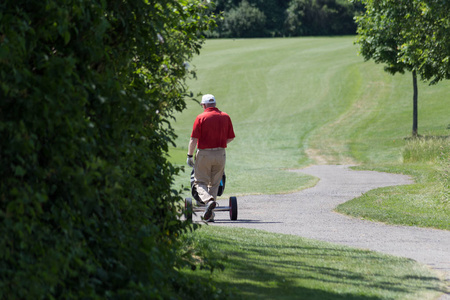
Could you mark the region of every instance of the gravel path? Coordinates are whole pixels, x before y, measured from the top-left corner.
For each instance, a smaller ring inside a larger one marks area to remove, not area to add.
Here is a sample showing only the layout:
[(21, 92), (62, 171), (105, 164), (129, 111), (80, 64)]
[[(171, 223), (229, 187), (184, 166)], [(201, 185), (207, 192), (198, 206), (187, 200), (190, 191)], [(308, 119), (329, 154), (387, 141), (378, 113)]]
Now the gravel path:
[[(351, 218), (332, 211), (339, 204), (359, 196), (367, 191), (380, 187), (407, 184), (413, 183), (408, 176), (368, 171), (354, 171), (345, 166), (320, 165), (306, 168), (295, 172), (307, 173), (321, 179), (315, 187), (291, 194), (273, 195), (260, 195), (242, 196), (238, 198), (238, 221), (230, 221), (227, 212), (217, 212), (215, 225), (261, 229), (271, 232), (295, 235), (359, 248), (372, 250), (398, 256), (410, 258), (443, 273), (446, 279), (450, 281), (450, 231), (388, 225)], [(450, 299), (450, 295), (443, 295), (439, 300)], [(218, 204), (228, 205), (220, 200)]]

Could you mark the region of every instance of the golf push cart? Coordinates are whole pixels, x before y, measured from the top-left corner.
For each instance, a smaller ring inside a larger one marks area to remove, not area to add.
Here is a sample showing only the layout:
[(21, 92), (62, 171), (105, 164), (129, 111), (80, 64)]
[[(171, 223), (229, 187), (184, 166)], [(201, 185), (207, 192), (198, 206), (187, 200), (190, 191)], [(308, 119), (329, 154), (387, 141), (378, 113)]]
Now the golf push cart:
[[(195, 204), (194, 206), (192, 198), (185, 198), (185, 216), (187, 220), (192, 220), (192, 216), (193, 212), (203, 212), (205, 209), (205, 205), (203, 205), (198, 194), (197, 189), (194, 183), (194, 168), (191, 173), (190, 181), (192, 197), (195, 199)], [(219, 206), (218, 201), (216, 208), (212, 211), (216, 212), (221, 211), (229, 211), (230, 216), (230, 220), (237, 220), (238, 209), (237, 206), (237, 198), (233, 196), (229, 198), (229, 206)], [(225, 189), (226, 176), (224, 172), (219, 188), (217, 196), (221, 196)]]

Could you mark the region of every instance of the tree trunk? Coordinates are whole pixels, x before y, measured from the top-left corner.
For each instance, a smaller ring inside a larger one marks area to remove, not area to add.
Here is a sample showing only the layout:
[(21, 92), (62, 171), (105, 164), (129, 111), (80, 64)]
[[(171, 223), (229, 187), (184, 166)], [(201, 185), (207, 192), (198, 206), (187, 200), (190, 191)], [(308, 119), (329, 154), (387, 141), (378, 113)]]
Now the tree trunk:
[(412, 135), (413, 137), (417, 137), (418, 135), (418, 95), (417, 78), (416, 71), (414, 70), (412, 71), (413, 81), (413, 118)]

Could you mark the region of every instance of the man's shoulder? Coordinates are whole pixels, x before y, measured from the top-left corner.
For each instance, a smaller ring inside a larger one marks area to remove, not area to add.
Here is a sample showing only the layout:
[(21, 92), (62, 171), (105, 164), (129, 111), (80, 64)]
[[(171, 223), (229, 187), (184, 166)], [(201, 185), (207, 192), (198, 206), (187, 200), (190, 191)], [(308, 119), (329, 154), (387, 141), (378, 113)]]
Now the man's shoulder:
[(223, 117), (230, 117), (227, 113), (220, 110), (216, 108), (212, 108), (214, 109), (208, 109), (198, 115), (197, 118), (200, 119), (204, 118), (213, 117), (213, 118), (218, 116)]
[(211, 113), (222, 115), (229, 116), (226, 112), (222, 111), (217, 108), (214, 108), (214, 110), (211, 110)]
[(209, 108), (207, 109), (197, 116), (201, 116), (214, 115), (223, 113), (219, 110), (219, 109), (215, 108)]
[(228, 113), (221, 111), (220, 110), (220, 114), (223, 116), (230, 118), (230, 115), (229, 117)]

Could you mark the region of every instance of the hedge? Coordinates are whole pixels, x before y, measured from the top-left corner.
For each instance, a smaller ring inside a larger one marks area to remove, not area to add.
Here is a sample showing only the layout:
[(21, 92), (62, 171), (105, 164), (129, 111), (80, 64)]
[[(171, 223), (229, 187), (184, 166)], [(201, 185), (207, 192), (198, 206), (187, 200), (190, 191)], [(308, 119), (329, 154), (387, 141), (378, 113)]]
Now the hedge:
[(187, 263), (178, 237), (193, 227), (192, 223), (180, 221), (179, 192), (171, 189), (173, 177), (180, 170), (168, 162), (166, 152), (176, 136), (168, 123), (174, 112), (184, 110), (188, 91), (184, 80), (193, 75), (186, 63), (200, 50), (203, 39), (198, 34), (214, 25), (214, 16), (205, 15), (211, 9), (206, 2), (198, 0), (44, 0), (40, 1), (2, 0), (0, 6), (0, 299), (95, 299), (116, 298), (177, 299), (202, 298), (202, 293), (214, 299), (216, 290), (205, 283), (196, 283), (177, 272)]

